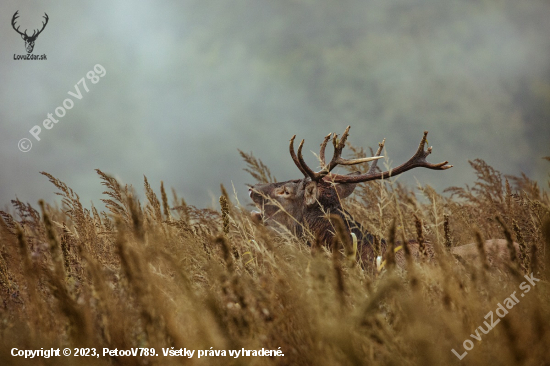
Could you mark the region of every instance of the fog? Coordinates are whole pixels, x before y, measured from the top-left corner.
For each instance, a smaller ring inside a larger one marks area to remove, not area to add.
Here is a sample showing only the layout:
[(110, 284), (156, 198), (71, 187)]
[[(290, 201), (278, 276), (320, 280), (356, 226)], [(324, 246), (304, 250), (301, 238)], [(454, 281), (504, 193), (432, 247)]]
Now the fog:
[[(178, 2), (129, 1), (59, 2), (3, 1), (0, 5), (0, 207), (6, 207), (15, 197), (35, 205), (39, 199), (56, 202), (55, 189), (39, 172), (45, 171), (62, 180), (78, 194), (85, 206), (100, 204), (103, 188), (95, 171), (96, 167), (135, 188), (143, 198), (143, 175), (158, 193), (161, 180), (191, 204), (203, 207), (214, 205), (222, 185), (236, 189), (242, 204), (249, 204), (245, 183), (253, 183), (239, 154), (238, 148), (261, 159), (280, 181), (302, 177), (288, 154), (288, 141), (293, 134), (304, 140), (309, 166), (317, 166), (314, 155), (327, 132), (341, 133), (351, 124), (350, 142), (357, 147), (374, 147), (385, 137), (388, 155), (394, 167), (409, 158), (416, 149), (425, 129), (429, 131), (428, 142), (435, 147), (430, 162), (449, 161), (455, 167), (442, 173), (419, 168), (397, 178), (413, 187), (417, 181), (442, 191), (445, 187), (472, 185), (475, 177), (467, 161), (479, 158), (506, 174), (524, 174), (546, 186), (550, 164), (541, 157), (550, 155), (550, 3), (537, 0), (462, 2), (448, 0), (333, 1), (195, 0)], [(20, 31), (39, 29), (45, 12), (50, 20), (36, 40), (33, 55), (46, 55), (48, 60), (14, 60), (15, 55), (26, 55), (24, 42), (11, 26), (11, 19), (18, 10)], [(41, 123), (68, 97), (75, 105), (48, 130)], [(107, 72), (95, 85), (85, 76), (99, 63)], [(26, 137), (33, 143), (30, 152), (19, 151), (17, 142)], [(39, 142), (29, 133), (34, 125), (42, 126)], [(83, 98), (70, 97), (75, 92), (78, 84)], [(87, 82), (88, 92), (84, 91), (81, 79)]]

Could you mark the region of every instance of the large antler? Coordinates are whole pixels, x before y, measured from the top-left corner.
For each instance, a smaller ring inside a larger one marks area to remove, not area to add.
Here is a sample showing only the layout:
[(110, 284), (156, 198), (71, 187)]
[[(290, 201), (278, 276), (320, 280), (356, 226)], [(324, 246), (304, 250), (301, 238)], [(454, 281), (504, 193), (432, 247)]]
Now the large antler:
[[(330, 133), (326, 136), (321, 146), (319, 157), (322, 166), (320, 172), (315, 172), (310, 168), (308, 167), (303, 158), (302, 151), (304, 140), (302, 140), (298, 148), (298, 156), (294, 151), (293, 143), (296, 136), (294, 135), (291, 139), (289, 148), (291, 157), (299, 169), (306, 177), (310, 177), (314, 181), (319, 181), (329, 174), (338, 165), (353, 165), (371, 161), (383, 158), (383, 156), (378, 156), (354, 159), (343, 159), (341, 156), (342, 151), (349, 133), (350, 126), (348, 126), (345, 131), (339, 142), (338, 139), (338, 135)], [(326, 166), (325, 159), (325, 148), (332, 135), (332, 137), (334, 148), (334, 153), (330, 163)]]
[(19, 25), (16, 29), (16, 20), (19, 16), (18, 15), (18, 11), (16, 11), (12, 18), (12, 22), (11, 23), (14, 30), (21, 35), (27, 37), (26, 33), (26, 29), (25, 32), (25, 33), (20, 32), (19, 29)]
[(47, 24), (49, 20), (47, 13), (44, 13), (46, 14), (42, 17), (45, 18), (45, 22), (41, 22), (43, 23), (43, 25), (42, 29), (38, 31), (36, 30), (34, 31), (32, 36), (29, 38), (34, 38), (38, 37), (39, 34), (43, 31)]
[[(345, 146), (345, 142), (349, 134), (350, 125), (348, 126), (339, 142), (336, 134), (327, 135), (322, 143), (319, 158), (321, 162), (322, 168), (319, 172), (315, 172), (308, 167), (303, 158), (302, 151), (304, 140), (302, 140), (298, 149), (298, 156), (295, 155), (293, 144), (295, 137), (294, 135), (290, 142), (290, 154), (295, 163), (302, 173), (313, 180), (318, 181), (322, 179), (331, 181), (337, 183), (358, 183), (373, 180), (383, 179), (400, 174), (406, 171), (419, 167), (423, 167), (435, 170), (443, 170), (451, 168), (453, 165), (447, 165), (447, 161), (436, 164), (432, 164), (426, 161), (426, 157), (431, 153), (433, 147), (423, 150), (427, 141), (427, 131), (425, 131), (423, 137), (415, 154), (405, 163), (393, 169), (383, 172), (376, 172), (377, 159), (383, 158), (380, 155), (386, 139), (380, 144), (376, 154), (372, 157), (348, 160), (341, 158), (342, 151)], [(358, 175), (342, 175), (329, 173), (338, 165), (352, 165), (366, 162), (375, 160), (367, 173)], [(331, 135), (334, 147), (334, 154), (329, 164), (325, 164), (325, 149)]]

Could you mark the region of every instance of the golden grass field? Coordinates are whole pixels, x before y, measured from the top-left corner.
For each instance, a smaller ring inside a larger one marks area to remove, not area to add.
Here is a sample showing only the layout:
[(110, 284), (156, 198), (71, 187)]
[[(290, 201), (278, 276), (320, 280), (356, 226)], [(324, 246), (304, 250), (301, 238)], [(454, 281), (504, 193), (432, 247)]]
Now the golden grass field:
[[(407, 259), (406, 271), (390, 262), (382, 271), (363, 270), (358, 263), (322, 247), (311, 250), (304, 241), (286, 233), (251, 223), (247, 197), (240, 202), (222, 187), (220, 210), (192, 208), (174, 193), (168, 195), (161, 183), (158, 196), (145, 178), (145, 199), (138, 201), (133, 187), (121, 187), (116, 180), (98, 170), (99, 178), (105, 189), (107, 212), (83, 208), (78, 195), (57, 178), (43, 173), (57, 189), (62, 203), (32, 205), (14, 200), (12, 212), (0, 212), (0, 365), (175, 365), (550, 365), (550, 200), (547, 187), (542, 188), (526, 177), (505, 177), (479, 159), (470, 163), (478, 176), (471, 188), (450, 188), (445, 197), (427, 185), (413, 189), (390, 181), (362, 184), (344, 206), (372, 233), (387, 238), (392, 225), (397, 240), (416, 239), (419, 233), (434, 246), (435, 257), (432, 261)], [(520, 248), (502, 268), (489, 267), (482, 258), (476, 262), (459, 261), (448, 252), (449, 247), (491, 238), (499, 238), (517, 242)], [(61, 357), (27, 359), (10, 355), (13, 349), (96, 348), (101, 357)], [(470, 337), (484, 323), (486, 314), (497, 309), (515, 290), (519, 300), (501, 320), (487, 335), (478, 330), (481, 342)], [(242, 350), (280, 349), (285, 356), (259, 357), (197, 356), (198, 350)], [(103, 356), (103, 348), (128, 350), (137, 347), (155, 348), (159, 356)], [(270, 176), (266, 166), (248, 155), (248, 168), (259, 180)], [(193, 358), (162, 356), (162, 348), (197, 350)], [(523, 297), (518, 297), (527, 272), (541, 280)], [(469, 338), (474, 347), (460, 361), (451, 350), (464, 354), (463, 342)]]

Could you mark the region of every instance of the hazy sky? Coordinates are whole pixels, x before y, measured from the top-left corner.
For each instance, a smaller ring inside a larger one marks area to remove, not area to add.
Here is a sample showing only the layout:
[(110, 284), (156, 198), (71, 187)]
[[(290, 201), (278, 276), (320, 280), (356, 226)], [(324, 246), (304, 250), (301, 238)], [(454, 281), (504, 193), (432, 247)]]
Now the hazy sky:
[[(439, 189), (473, 183), (474, 177), (466, 161), (480, 157), (507, 174), (520, 174), (521, 170), (542, 183), (550, 170), (540, 158), (550, 153), (549, 121), (539, 122), (536, 133), (526, 128), (524, 118), (511, 106), (515, 101), (492, 88), (494, 81), (515, 83), (525, 71), (550, 76), (550, 27), (539, 19), (550, 19), (550, 3), (535, 1), (521, 24), (499, 7), (482, 8), (472, 13), (462, 12), (465, 38), (475, 28), (473, 40), (460, 41), (461, 49), (448, 50), (449, 40), (463, 36), (447, 31), (445, 19), (436, 22), (422, 3), (391, 0), (375, 9), (365, 8), (365, 13), (353, 14), (357, 27), (371, 27), (377, 41), (365, 37), (363, 53), (367, 66), (360, 79), (366, 89), (389, 104), (370, 105), (372, 99), (348, 109), (363, 108), (374, 113), (359, 120), (311, 97), (319, 94), (318, 85), (306, 85), (287, 71), (302, 75), (304, 52), (312, 45), (322, 50), (324, 45), (307, 44), (308, 33), (331, 26), (330, 22), (298, 22), (276, 34), (268, 21), (264, 30), (253, 21), (261, 16), (270, 19), (270, 11), (282, 12), (274, 4), (291, 9), (298, 1), (259, 1), (257, 9), (238, 8), (239, 16), (226, 16), (219, 0), (208, 9), (208, 2), (94, 1), (89, 3), (62, 1), (3, 1), (0, 6), (0, 207), (5, 207), (13, 197), (35, 204), (40, 197), (53, 202), (55, 189), (39, 171), (46, 171), (63, 181), (78, 193), (87, 207), (92, 199), (98, 206), (103, 188), (94, 170), (98, 168), (137, 188), (143, 198), (143, 174), (158, 193), (161, 179), (191, 203), (203, 208), (218, 198), (220, 182), (230, 189), (233, 182), (243, 203), (249, 203), (244, 182), (252, 182), (236, 149), (252, 152), (271, 167), (279, 181), (301, 177), (288, 154), (288, 139), (294, 134), (306, 139), (307, 160), (315, 167), (312, 153), (329, 131), (341, 133), (348, 124), (352, 124), (350, 141), (356, 146), (374, 146), (385, 136), (394, 167), (413, 153), (425, 129), (430, 129), (429, 143), (435, 147), (431, 162), (450, 161), (456, 167), (446, 173), (417, 170), (402, 179), (407, 182), (429, 183)], [(318, 79), (334, 74), (336, 88), (322, 91), (344, 106), (349, 85), (350, 100), (357, 100), (355, 81), (339, 77), (347, 50), (338, 55), (338, 45), (331, 44)], [(46, 12), (50, 21), (37, 39), (33, 55), (47, 54), (47, 60), (14, 60), (14, 55), (26, 55), (23, 41), (11, 26), (11, 18), (18, 9), (20, 30), (39, 28)], [(69, 97), (74, 105), (50, 130), (43, 128), (38, 142), (28, 131), (39, 124)], [(395, 36), (398, 25), (406, 22), (407, 14), (434, 26), (423, 36), (422, 21), (418, 23), (421, 42)], [(107, 72), (95, 85), (87, 78), (88, 93), (79, 82), (99, 63)], [(411, 6), (403, 20), (382, 18), (399, 6)], [(427, 125), (423, 122), (445, 107), (450, 118)], [(533, 86), (550, 104), (550, 90), (547, 80)], [(434, 98), (427, 91), (437, 83), (430, 80), (440, 80), (445, 90)], [(17, 143), (25, 137), (33, 143), (31, 151), (20, 152)], [(452, 1), (441, 1), (446, 12), (464, 11)], [(291, 47), (296, 47), (279, 60), (269, 55)], [(456, 92), (470, 97), (456, 106)], [(71, 97), (67, 92), (75, 92), (78, 84), (83, 98)], [(260, 43), (266, 49), (249, 46)], [(451, 121), (465, 119), (464, 125)], [(540, 15), (534, 22), (530, 14)]]

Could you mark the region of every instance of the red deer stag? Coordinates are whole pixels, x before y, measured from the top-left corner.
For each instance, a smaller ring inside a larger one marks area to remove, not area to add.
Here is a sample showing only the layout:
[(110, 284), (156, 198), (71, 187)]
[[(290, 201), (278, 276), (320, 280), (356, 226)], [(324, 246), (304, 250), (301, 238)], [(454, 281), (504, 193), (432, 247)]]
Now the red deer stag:
[[(305, 178), (283, 182), (264, 184), (258, 184), (251, 187), (249, 191), (250, 196), (261, 212), (254, 214), (254, 220), (261, 220), (268, 225), (273, 221), (283, 225), (292, 232), (299, 236), (304, 235), (304, 229), (309, 230), (317, 239), (327, 244), (332, 242), (334, 235), (334, 230), (331, 223), (327, 217), (327, 213), (338, 215), (347, 224), (347, 234), (351, 238), (351, 233), (355, 234), (361, 246), (360, 250), (364, 253), (363, 259), (372, 262), (372, 253), (373, 236), (369, 234), (364, 235), (358, 223), (353, 221), (341, 205), (341, 200), (351, 195), (358, 183), (389, 178), (418, 167), (422, 167), (435, 170), (445, 170), (451, 168), (447, 161), (435, 164), (427, 162), (426, 157), (432, 152), (432, 147), (425, 148), (428, 132), (425, 131), (416, 152), (408, 161), (397, 167), (383, 172), (378, 172), (376, 167), (378, 159), (382, 158), (381, 153), (385, 141), (380, 144), (375, 156), (366, 158), (348, 160), (341, 157), (349, 131), (349, 125), (339, 140), (336, 134), (328, 134), (321, 145), (319, 157), (322, 169), (316, 173), (305, 163), (302, 153), (304, 139), (300, 144), (296, 155), (294, 148), (295, 135), (291, 138), (289, 148), (292, 159)], [(351, 165), (363, 163), (370, 161), (374, 161), (366, 174), (356, 172), (345, 175), (335, 174), (331, 171), (339, 165)], [(330, 162), (326, 165), (325, 158), (325, 148), (331, 137), (334, 147), (334, 153)]]
[[(327, 135), (321, 145), (319, 157), (322, 169), (315, 173), (305, 162), (302, 155), (304, 140), (299, 144), (297, 156), (293, 145), (295, 136), (291, 137), (289, 149), (291, 157), (298, 168), (303, 174), (305, 178), (282, 182), (254, 185), (249, 190), (250, 197), (261, 211), (253, 213), (253, 220), (269, 225), (273, 222), (279, 223), (298, 236), (304, 236), (306, 228), (317, 240), (326, 244), (332, 243), (335, 234), (332, 223), (328, 220), (328, 214), (338, 215), (345, 224), (349, 240), (354, 233), (360, 246), (358, 251), (364, 264), (374, 264), (373, 236), (362, 229), (341, 206), (341, 200), (351, 195), (358, 183), (389, 178), (418, 167), (422, 167), (435, 170), (445, 170), (451, 168), (447, 161), (435, 164), (427, 162), (426, 157), (432, 152), (432, 147), (425, 148), (428, 132), (425, 131), (418, 148), (414, 155), (402, 165), (384, 172), (377, 172), (377, 160), (383, 157), (381, 153), (385, 140), (380, 145), (374, 157), (347, 160), (340, 157), (350, 130), (349, 125), (339, 140), (336, 134)], [(484, 248), (488, 261), (496, 266), (504, 265), (510, 255), (506, 239), (491, 239), (484, 242)], [(475, 243), (452, 247), (451, 253), (474, 265), (479, 255), (479, 251)], [(366, 174), (356, 172), (345, 175), (330, 173), (336, 166), (360, 164), (369, 161), (374, 161)], [(334, 154), (328, 165), (325, 161), (325, 148), (331, 137), (334, 147)], [(519, 251), (518, 243), (514, 243), (515, 250)], [(386, 245), (382, 239), (382, 252)], [(417, 248), (418, 243), (408, 242)]]

